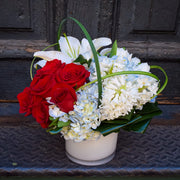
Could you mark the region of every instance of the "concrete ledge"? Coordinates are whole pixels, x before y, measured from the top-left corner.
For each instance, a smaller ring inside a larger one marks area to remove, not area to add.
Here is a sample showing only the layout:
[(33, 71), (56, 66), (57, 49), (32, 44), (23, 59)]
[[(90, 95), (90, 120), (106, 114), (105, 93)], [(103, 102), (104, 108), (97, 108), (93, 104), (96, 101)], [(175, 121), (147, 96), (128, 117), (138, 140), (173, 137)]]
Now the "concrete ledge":
[(117, 149), (115, 157), (112, 161), (104, 165), (92, 167), (79, 165), (72, 162), (65, 156), (64, 141), (59, 135), (50, 135), (43, 129), (38, 126), (22, 126), (24, 125), (16, 126), (4, 126), (0, 125), (0, 175), (16, 175), (23, 176), (38, 175), (42, 176), (51, 175), (66, 176), (64, 175), (73, 176), (81, 175), (88, 176), (108, 176), (106, 175), (115, 176), (119, 175), (130, 176), (143, 176), (156, 175), (165, 176), (180, 175), (180, 126), (151, 125), (145, 134), (137, 134), (137, 133), (121, 131), (119, 134)]

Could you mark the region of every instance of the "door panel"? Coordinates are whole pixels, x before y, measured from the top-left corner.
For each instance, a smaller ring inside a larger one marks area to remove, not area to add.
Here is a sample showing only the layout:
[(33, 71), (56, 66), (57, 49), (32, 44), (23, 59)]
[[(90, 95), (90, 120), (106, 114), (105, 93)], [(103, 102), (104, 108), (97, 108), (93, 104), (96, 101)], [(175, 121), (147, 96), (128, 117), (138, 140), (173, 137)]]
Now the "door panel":
[[(119, 47), (124, 47), (135, 56), (147, 61), (151, 64), (159, 64), (167, 70), (169, 78), (169, 85), (159, 98), (160, 103), (171, 104), (180, 104), (180, 97), (179, 92), (180, 86), (178, 78), (180, 75), (179, 71), (180, 47), (180, 42), (179, 38), (180, 30), (180, 1), (176, 0), (115, 0), (93, 0), (89, 1), (79, 0), (7, 0), (0, 0), (0, 73), (1, 84), (0, 93), (0, 101), (7, 101), (16, 100), (17, 94), (23, 90), (30, 83), (29, 68), (34, 52), (40, 50), (57, 41), (57, 32), (60, 21), (64, 18), (69, 16), (77, 18), (86, 27), (92, 38), (103, 37), (103, 36), (112, 38), (113, 40), (117, 39)], [(63, 27), (63, 32), (81, 39), (84, 35), (76, 24), (69, 20)]]

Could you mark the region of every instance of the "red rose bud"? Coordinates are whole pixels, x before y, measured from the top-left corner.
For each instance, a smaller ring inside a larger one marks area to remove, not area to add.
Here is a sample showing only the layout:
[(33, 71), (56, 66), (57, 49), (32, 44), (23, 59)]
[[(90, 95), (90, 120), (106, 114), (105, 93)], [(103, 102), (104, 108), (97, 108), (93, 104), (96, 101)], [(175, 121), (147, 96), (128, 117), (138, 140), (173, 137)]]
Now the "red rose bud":
[(32, 113), (33, 97), (31, 93), (31, 91), (29, 87), (26, 87), (23, 92), (19, 93), (17, 97), (20, 105), (20, 108), (19, 112), (22, 113), (26, 113), (25, 116), (27, 116), (31, 114)]
[(52, 90), (52, 94), (51, 99), (50, 101), (57, 105), (60, 109), (62, 111), (66, 113), (67, 113), (72, 110), (74, 109), (74, 104), (77, 100), (77, 96), (75, 90), (70, 86), (65, 83), (59, 83), (55, 85)]
[(57, 70), (56, 79), (59, 82), (64, 82), (68, 84), (72, 87), (76, 89), (82, 86), (87, 80), (90, 75), (90, 72), (87, 71), (84, 66), (75, 64), (73, 63), (70, 63), (63, 67), (65, 68), (59, 69)]
[(48, 127), (50, 123), (49, 116), (49, 105), (46, 100), (45, 100), (38, 96), (35, 96), (34, 98), (34, 102), (32, 110), (32, 114), (33, 116), (36, 120), (43, 128), (47, 128)]

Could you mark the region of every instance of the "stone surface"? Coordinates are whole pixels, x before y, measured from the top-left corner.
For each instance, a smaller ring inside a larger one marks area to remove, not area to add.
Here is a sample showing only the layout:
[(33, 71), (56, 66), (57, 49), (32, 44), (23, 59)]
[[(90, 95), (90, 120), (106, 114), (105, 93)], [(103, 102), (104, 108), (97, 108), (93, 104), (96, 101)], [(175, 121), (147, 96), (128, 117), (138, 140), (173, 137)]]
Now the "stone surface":
[(118, 143), (115, 158), (110, 162), (103, 165), (92, 167), (84, 166), (73, 163), (65, 156), (64, 141), (59, 135), (50, 135), (43, 129), (37, 126), (0, 126), (0, 174), (3, 175), (71, 175), (86, 175), (90, 176), (97, 175), (113, 175), (111, 176), (120, 175), (180, 175), (180, 126), (151, 125), (145, 134), (137, 134), (137, 133), (121, 131), (119, 135)]

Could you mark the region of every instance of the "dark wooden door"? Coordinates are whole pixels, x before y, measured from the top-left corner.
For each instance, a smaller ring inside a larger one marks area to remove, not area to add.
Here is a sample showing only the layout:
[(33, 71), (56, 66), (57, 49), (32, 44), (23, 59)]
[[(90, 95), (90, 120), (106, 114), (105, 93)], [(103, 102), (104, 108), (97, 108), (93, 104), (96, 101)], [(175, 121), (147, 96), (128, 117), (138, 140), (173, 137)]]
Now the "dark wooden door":
[[(117, 0), (42, 0), (1, 0), (0, 3), (0, 82), (1, 86), (0, 91), (0, 103), (6, 102), (8, 103), (17, 102), (17, 94), (23, 90), (30, 82), (29, 69), (32, 58), (33, 52), (40, 50), (52, 43), (56, 41), (57, 30), (59, 24), (62, 19), (68, 16), (75, 17), (84, 24), (93, 38), (103, 36), (111, 37), (113, 40), (117, 39), (119, 47), (126, 47), (130, 52), (151, 64), (156, 64), (160, 65), (167, 71), (169, 78), (169, 83), (167, 88), (159, 98), (159, 103), (168, 105), (173, 104), (180, 104), (180, 83), (179, 79), (180, 41), (180, 12), (179, 8), (180, 4), (179, 0)], [(72, 35), (82, 39), (83, 35), (78, 27), (72, 21), (68, 21), (64, 28), (68, 35)]]

